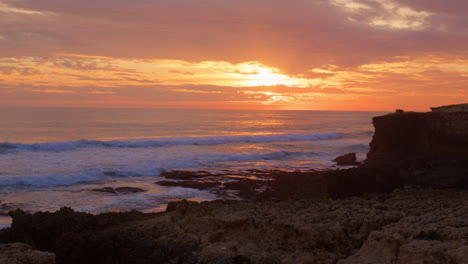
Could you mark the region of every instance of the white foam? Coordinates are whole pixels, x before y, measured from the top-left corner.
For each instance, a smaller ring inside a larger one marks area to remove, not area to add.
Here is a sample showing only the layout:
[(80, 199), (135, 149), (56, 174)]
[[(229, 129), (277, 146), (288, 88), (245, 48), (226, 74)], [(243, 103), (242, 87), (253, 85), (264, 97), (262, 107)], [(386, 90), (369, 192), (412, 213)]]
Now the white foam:
[[(25, 162), (24, 164), (17, 164), (18, 168), (13, 168), (16, 173), (0, 175), (0, 187), (14, 187), (18, 188), (31, 187), (47, 187), (78, 184), (77, 183), (98, 181), (111, 178), (121, 178), (145, 176), (158, 176), (161, 172), (176, 169), (190, 169), (199, 168), (222, 162), (238, 163), (261, 160), (273, 161), (318, 155), (314, 152), (296, 152), (280, 151), (251, 154), (239, 154), (212, 152), (200, 152), (195, 154), (188, 152), (179, 152), (166, 155), (162, 152), (141, 151), (135, 150), (131, 153), (124, 150), (117, 152), (110, 150), (97, 152), (87, 151), (68, 153), (53, 153), (47, 154), (33, 153), (22, 155)], [(0, 166), (3, 162), (8, 163), (8, 159), (0, 161)], [(84, 164), (79, 162), (79, 158), (84, 159)], [(112, 164), (109, 164), (109, 159), (112, 159)], [(85, 157), (82, 152), (87, 153)], [(89, 157), (95, 158), (92, 161)], [(97, 158), (102, 156), (102, 160)]]

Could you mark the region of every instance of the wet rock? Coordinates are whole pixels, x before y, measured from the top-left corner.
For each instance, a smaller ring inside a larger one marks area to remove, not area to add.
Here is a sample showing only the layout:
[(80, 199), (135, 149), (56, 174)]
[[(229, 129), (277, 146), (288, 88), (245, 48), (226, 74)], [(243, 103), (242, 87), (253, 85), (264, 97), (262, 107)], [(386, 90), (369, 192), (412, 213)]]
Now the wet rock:
[(162, 171), (161, 176), (166, 178), (169, 179), (178, 179), (180, 180), (197, 179), (212, 176), (214, 175), (209, 172), (205, 171), (187, 171), (175, 170), (171, 170), (173, 171), (163, 172)]
[(114, 190), (118, 193), (124, 194), (133, 193), (138, 193), (147, 191), (140, 188), (132, 187), (119, 187)]
[(202, 190), (209, 189), (214, 187), (221, 186), (221, 182), (201, 181), (159, 181), (154, 183), (163, 186), (175, 186), (189, 188), (197, 189)]
[(109, 193), (114, 194), (128, 194), (135, 193), (144, 192), (147, 190), (140, 189), (142, 188), (130, 187), (118, 187), (114, 189), (115, 188), (109, 187), (102, 187), (104, 188), (99, 188), (93, 189), (93, 191)]
[(403, 186), (403, 183), (395, 168), (377, 168), (366, 166), (362, 166), (360, 167), (343, 170), (332, 170), (324, 173), (324, 178), (326, 187), (326, 191), (329, 197), (336, 198), (343, 198), (353, 196), (361, 195), (365, 193), (387, 193)]
[(105, 187), (101, 188), (97, 188), (93, 189), (93, 191), (100, 192), (102, 192), (114, 194), (116, 193), (115, 189), (111, 187)]
[(233, 190), (238, 191), (238, 196), (243, 199), (252, 199), (256, 197), (259, 193), (258, 188), (260, 188), (265, 185), (265, 181), (259, 180), (243, 179), (242, 179), (234, 181), (226, 182), (223, 184), (224, 188), (224, 190)]
[(335, 162), (340, 166), (353, 165), (360, 165), (360, 162), (357, 162), (356, 153), (354, 152), (346, 154), (345, 154), (338, 157), (333, 160)]
[(32, 250), (31, 246), (21, 243), (14, 243), (10, 244), (0, 244), (0, 263), (5, 264), (55, 264), (55, 254), (36, 250)]

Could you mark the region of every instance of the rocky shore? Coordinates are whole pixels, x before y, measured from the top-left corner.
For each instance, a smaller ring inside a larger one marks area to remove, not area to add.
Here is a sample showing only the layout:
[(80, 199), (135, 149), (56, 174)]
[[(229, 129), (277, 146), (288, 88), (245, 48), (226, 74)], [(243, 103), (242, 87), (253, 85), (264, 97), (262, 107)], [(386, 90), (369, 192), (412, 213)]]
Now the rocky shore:
[(201, 203), (182, 201), (169, 203), (166, 213), (144, 214), (138, 212), (91, 215), (64, 208), (54, 213), (37, 213), (32, 215), (19, 211), (12, 211), (13, 224), (10, 229), (0, 231), (0, 243), (23, 242), (43, 251), (54, 252), (58, 263), (220, 263), (389, 263), (468, 263), (468, 192), (452, 190), (419, 190), (403, 191), (399, 190), (388, 194), (371, 194), (345, 199), (307, 199), (243, 201), (221, 200)]
[[(366, 161), (355, 168), (325, 171), (299, 171), (289, 172), (276, 170), (215, 173), (200, 171), (174, 171), (163, 173), (165, 180), (154, 183), (165, 186), (179, 186), (206, 190), (227, 198), (241, 198), (245, 200), (221, 200), (198, 203), (184, 200), (169, 203), (165, 212), (149, 214), (134, 212), (92, 215), (64, 208), (54, 213), (29, 214), (20, 210), (10, 211), (13, 221), (11, 228), (0, 230), (0, 263), (179, 263), (183, 264), (208, 263), (226, 264), (259, 263), (265, 264), (286, 263), (336, 263), (340, 264), (363, 263), (401, 264), (412, 263), (468, 263), (468, 112), (464, 105), (436, 108), (428, 113), (398, 112), (373, 118), (375, 132)], [(54, 257), (45, 258), (43, 262), (22, 262), (8, 251), (10, 247)], [(120, 193), (144, 192), (140, 189), (110, 188), (95, 189), (100, 192)]]

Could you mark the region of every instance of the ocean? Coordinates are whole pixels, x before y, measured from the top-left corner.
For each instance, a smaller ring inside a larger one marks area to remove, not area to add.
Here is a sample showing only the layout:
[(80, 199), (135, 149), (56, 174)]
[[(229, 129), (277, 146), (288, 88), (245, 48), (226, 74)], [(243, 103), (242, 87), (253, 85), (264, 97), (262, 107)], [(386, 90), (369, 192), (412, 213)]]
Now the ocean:
[[(20, 208), (28, 212), (43, 211), (53, 211), (65, 206), (81, 211), (96, 213), (110, 211), (138, 210), (148, 212), (163, 210), (168, 201), (180, 199), (209, 200), (220, 198), (209, 192), (179, 187), (165, 187), (154, 184), (160, 177), (160, 172), (174, 170), (203, 170), (214, 172), (254, 169), (306, 170), (313, 169), (331, 169), (336, 168), (331, 160), (341, 154), (356, 152), (359, 159), (364, 160), (374, 130), (370, 118), (386, 112), (300, 111), (226, 110), (114, 109), (70, 108), (29, 108), (1, 107), (0, 113), (0, 215), (14, 208)], [(148, 190), (144, 193), (116, 195), (91, 191), (95, 188), (124, 186), (136, 187)]]

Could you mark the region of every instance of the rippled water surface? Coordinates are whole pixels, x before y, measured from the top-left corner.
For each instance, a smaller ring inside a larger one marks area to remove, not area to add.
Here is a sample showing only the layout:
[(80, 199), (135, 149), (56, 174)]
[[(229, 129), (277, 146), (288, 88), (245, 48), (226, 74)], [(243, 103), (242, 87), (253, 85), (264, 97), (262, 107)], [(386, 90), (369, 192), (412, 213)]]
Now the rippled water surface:
[[(116, 109), (42, 108), (0, 108), (0, 199), (4, 205), (0, 211), (18, 207), (31, 211), (44, 210), (54, 210), (62, 206), (69, 206), (83, 211), (96, 212), (138, 209), (144, 211), (160, 211), (169, 200), (187, 198), (201, 200), (217, 199), (214, 195), (205, 192), (184, 188), (161, 187), (154, 184), (161, 172), (174, 169), (191, 169), (215, 171), (276, 168), (292, 170), (297, 169), (328, 168), (333, 165), (330, 160), (339, 155), (355, 151), (360, 159), (364, 158), (373, 133), (371, 117), (386, 113), (378, 112), (276, 111), (202, 110)], [(126, 195), (111, 195), (89, 191), (95, 187), (105, 187), (133, 186), (145, 189), (145, 193)]]

